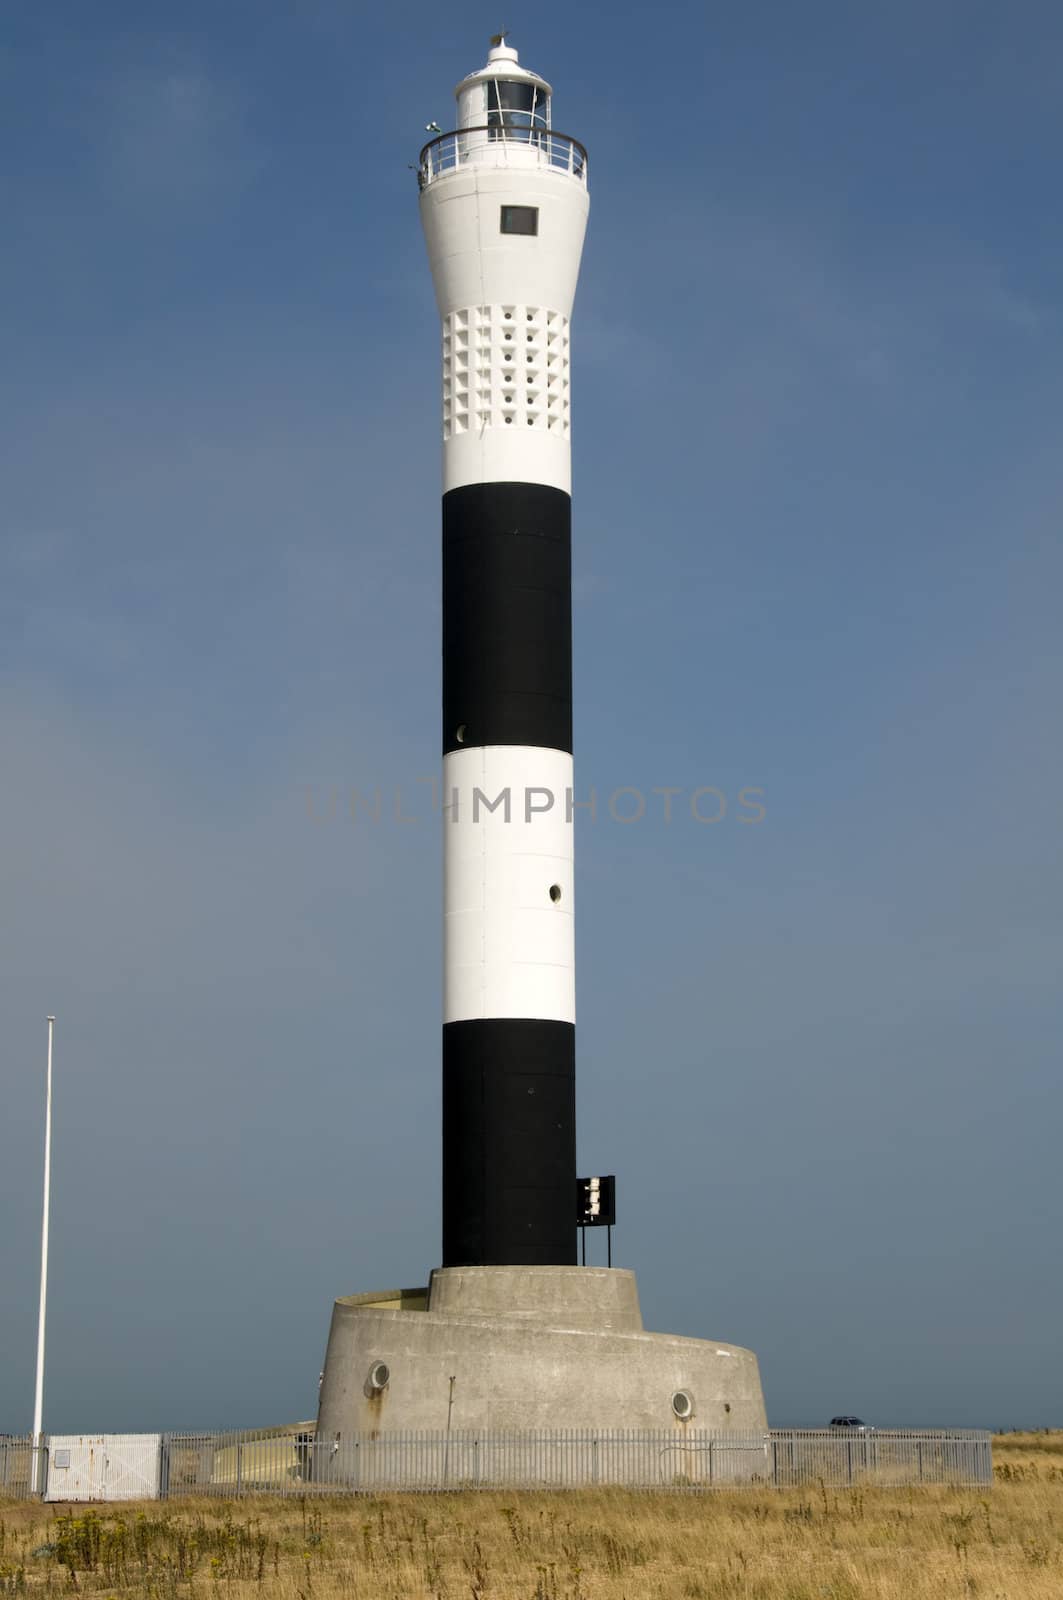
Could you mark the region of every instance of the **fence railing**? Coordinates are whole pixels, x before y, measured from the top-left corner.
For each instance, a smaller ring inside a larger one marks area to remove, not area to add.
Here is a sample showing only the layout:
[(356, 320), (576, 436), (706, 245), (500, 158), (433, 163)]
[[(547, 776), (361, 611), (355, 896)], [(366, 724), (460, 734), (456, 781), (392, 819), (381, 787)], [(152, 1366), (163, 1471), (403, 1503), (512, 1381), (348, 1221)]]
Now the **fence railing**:
[[(2, 1435), (0, 1439), (0, 1497), (13, 1498), (30, 1498), (38, 1486), (34, 1481), (35, 1454), (31, 1436), (14, 1436)], [(39, 1462), (38, 1482), (43, 1475), (44, 1459)], [(37, 1453), (46, 1459), (46, 1454), (43, 1449)]]
[(785, 1487), (811, 1483), (840, 1487), (858, 1483), (891, 1486), (919, 1483), (986, 1484), (992, 1482), (991, 1435), (981, 1431), (844, 1433), (828, 1430), (775, 1430), (757, 1435), (667, 1430), (587, 1430), (407, 1432), (350, 1435), (330, 1441), (296, 1433), (274, 1437), (197, 1435), (167, 1435), (163, 1493), (170, 1495), (338, 1492), (427, 1491), (513, 1487), (567, 1488), (608, 1485), (657, 1490), (701, 1490), (748, 1485)]
[(979, 1430), (853, 1430), (820, 1430), (774, 1430), (770, 1435), (772, 1454), (772, 1482), (779, 1488), (819, 1481), (833, 1487), (859, 1483), (895, 1486), (922, 1483), (973, 1485), (992, 1484), (991, 1433)]
[[(642, 1490), (702, 1492), (720, 1488), (873, 1485), (891, 1487), (921, 1483), (978, 1486), (992, 1483), (991, 1434), (982, 1431), (774, 1430), (753, 1434), (665, 1430), (417, 1431), (359, 1434), (318, 1442), (311, 1431), (291, 1430), (94, 1437), (93, 1444), (108, 1443), (92, 1457), (86, 1440), (83, 1464), (67, 1437), (53, 1462), (47, 1437), (39, 1455), (38, 1491), (50, 1499), (109, 1499), (127, 1496), (122, 1455), (137, 1455), (139, 1471), (148, 1440), (158, 1452), (158, 1473), (150, 1478), (161, 1497), (334, 1494), (510, 1488), (564, 1489), (608, 1484)], [(0, 1497), (29, 1498), (33, 1492), (33, 1444), (29, 1438), (0, 1438)], [(93, 1477), (93, 1461), (105, 1461), (112, 1476)]]

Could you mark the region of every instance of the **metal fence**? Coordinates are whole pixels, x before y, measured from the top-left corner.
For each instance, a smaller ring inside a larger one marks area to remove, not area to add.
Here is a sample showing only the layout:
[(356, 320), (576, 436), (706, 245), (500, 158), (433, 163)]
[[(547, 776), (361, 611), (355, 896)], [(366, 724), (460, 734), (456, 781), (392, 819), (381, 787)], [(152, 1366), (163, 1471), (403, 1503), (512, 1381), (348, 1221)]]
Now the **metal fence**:
[[(158, 1492), (162, 1498), (208, 1495), (229, 1498), (258, 1494), (303, 1496), (309, 1493), (360, 1494), (394, 1491), (426, 1492), (497, 1488), (562, 1489), (612, 1485), (642, 1490), (702, 1492), (720, 1488), (877, 1485), (891, 1487), (921, 1483), (979, 1487), (992, 1483), (991, 1434), (981, 1431), (774, 1430), (755, 1434), (722, 1434), (699, 1430), (392, 1431), (317, 1441), (312, 1431), (288, 1430), (105, 1437), (108, 1459), (132, 1439), (154, 1439), (159, 1455)], [(32, 1440), (0, 1437), (0, 1497), (29, 1498), (34, 1491)], [(52, 1460), (47, 1438), (40, 1453), (38, 1491), (61, 1500), (67, 1471), (77, 1463)], [(106, 1479), (79, 1497), (111, 1499)]]
[(28, 1436), (17, 1437), (8, 1435), (0, 1435), (0, 1497), (21, 1499), (31, 1497), (36, 1486), (33, 1481), (34, 1473), (34, 1452), (32, 1438)]
[(771, 1481), (779, 1488), (822, 1481), (831, 1488), (859, 1483), (896, 1486), (920, 1483), (966, 1485), (987, 1485), (992, 1483), (991, 1433), (979, 1430), (826, 1430), (774, 1430), (770, 1435), (772, 1455)]
[(897, 1486), (918, 1483), (984, 1485), (992, 1482), (991, 1435), (986, 1432), (779, 1430), (754, 1435), (668, 1430), (593, 1430), (389, 1432), (318, 1441), (310, 1433), (274, 1435), (171, 1435), (164, 1437), (163, 1495), (359, 1493), (524, 1487), (560, 1489), (609, 1485), (648, 1490), (697, 1491), (736, 1486), (863, 1485)]

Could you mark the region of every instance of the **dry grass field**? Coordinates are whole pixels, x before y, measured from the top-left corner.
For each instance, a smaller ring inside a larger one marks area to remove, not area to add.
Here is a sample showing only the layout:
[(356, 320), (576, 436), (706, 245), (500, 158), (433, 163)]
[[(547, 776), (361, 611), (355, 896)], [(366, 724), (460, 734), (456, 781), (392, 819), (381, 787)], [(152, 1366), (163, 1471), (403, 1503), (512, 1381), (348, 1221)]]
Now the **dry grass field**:
[(909, 1600), (978, 1596), (985, 1600), (1063, 1600), (1063, 1433), (1003, 1435), (994, 1442), (996, 1484), (991, 1491), (912, 1489), (723, 1491), (701, 1496), (608, 1492), (462, 1494), (351, 1499), (181, 1501), (126, 1507), (57, 1507), (0, 1502), (0, 1595), (200, 1597), (204, 1600), (577, 1600)]

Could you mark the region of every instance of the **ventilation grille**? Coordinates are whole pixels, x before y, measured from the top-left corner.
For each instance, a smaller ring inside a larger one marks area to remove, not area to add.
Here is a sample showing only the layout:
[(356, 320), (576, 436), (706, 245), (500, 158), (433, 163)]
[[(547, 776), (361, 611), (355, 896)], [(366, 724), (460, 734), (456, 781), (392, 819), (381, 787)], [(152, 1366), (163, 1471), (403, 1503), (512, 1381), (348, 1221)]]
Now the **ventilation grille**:
[(569, 323), (562, 314), (533, 306), (506, 305), (470, 308), (453, 312), (444, 319), (442, 343), (443, 363), (443, 441), (469, 431), (481, 432), (488, 427), (537, 428), (568, 438), (570, 429)]

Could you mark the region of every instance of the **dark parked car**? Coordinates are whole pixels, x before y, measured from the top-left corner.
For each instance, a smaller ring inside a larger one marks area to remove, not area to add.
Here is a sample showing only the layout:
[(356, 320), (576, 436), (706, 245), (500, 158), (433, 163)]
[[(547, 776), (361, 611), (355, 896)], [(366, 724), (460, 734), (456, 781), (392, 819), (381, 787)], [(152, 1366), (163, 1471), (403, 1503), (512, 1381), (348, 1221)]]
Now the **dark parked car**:
[(850, 1415), (841, 1415), (832, 1418), (829, 1425), (831, 1429), (845, 1430), (863, 1432), (869, 1431), (867, 1425), (858, 1417)]

